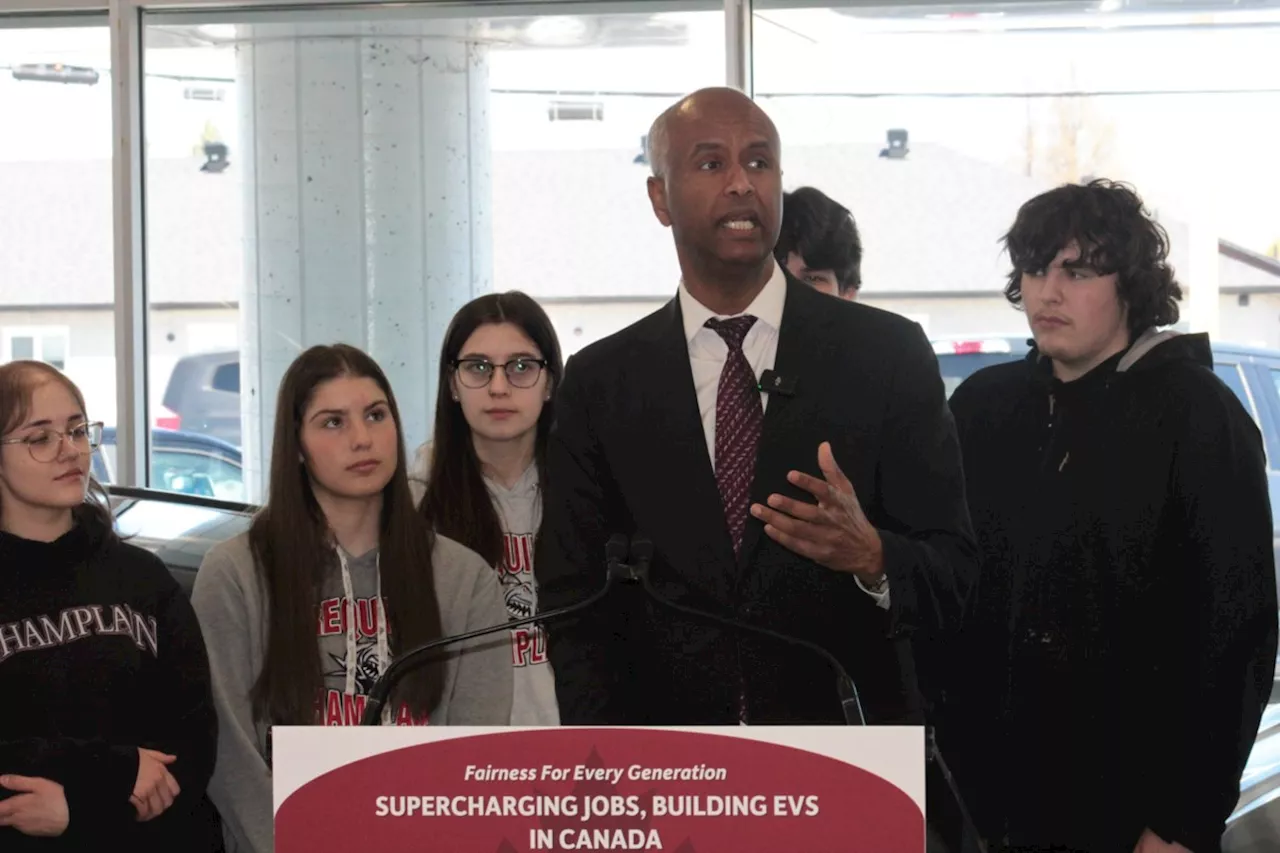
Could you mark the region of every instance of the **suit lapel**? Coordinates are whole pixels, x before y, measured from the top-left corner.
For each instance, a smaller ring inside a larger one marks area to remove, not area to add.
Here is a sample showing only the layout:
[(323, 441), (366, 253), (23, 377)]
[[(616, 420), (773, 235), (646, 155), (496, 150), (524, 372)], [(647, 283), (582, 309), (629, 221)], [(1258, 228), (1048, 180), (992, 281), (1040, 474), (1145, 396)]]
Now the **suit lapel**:
[[(667, 318), (659, 327), (657, 339), (653, 341), (651, 366), (653, 403), (649, 410), (655, 412), (671, 411), (673, 420), (668, 429), (655, 430), (663, 444), (652, 457), (665, 467), (658, 480), (673, 489), (671, 496), (695, 516), (693, 529), (708, 531), (703, 541), (712, 547), (708, 555), (695, 555), (701, 564), (710, 561), (719, 566), (733, 566), (734, 557), (699, 409), (682, 317), (678, 299), (673, 299), (666, 308)], [(721, 577), (709, 580), (721, 585), (730, 579)]]
[[(815, 292), (787, 275), (787, 292), (779, 333), (778, 346), (773, 369), (776, 375), (794, 381), (794, 396), (770, 395), (765, 413), (751, 492), (751, 502), (764, 504), (772, 491), (778, 491), (785, 483), (786, 474), (797, 462), (788, 451), (786, 440), (790, 425), (797, 416), (798, 402), (814, 390), (805, 387), (805, 367), (812, 364), (817, 352), (810, 330), (815, 308), (820, 309), (812, 300), (831, 298)], [(738, 560), (739, 577), (750, 562), (763, 535), (763, 525), (751, 515), (748, 519)]]

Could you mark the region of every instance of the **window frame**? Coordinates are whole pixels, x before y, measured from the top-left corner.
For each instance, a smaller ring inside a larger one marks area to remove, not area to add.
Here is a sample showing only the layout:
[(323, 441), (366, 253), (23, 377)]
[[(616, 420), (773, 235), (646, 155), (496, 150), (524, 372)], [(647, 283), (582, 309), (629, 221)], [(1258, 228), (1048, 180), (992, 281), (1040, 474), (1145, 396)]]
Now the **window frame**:
[[(123, 486), (150, 486), (151, 429), (149, 412), (147, 314), (144, 231), (145, 199), (145, 142), (142, 130), (143, 50), (143, 12), (158, 12), (199, 15), (204, 18), (266, 10), (278, 14), (328, 8), (356, 11), (396, 6), (388, 0), (0, 0), (0, 28), (108, 26), (111, 40), (109, 82), (112, 92), (112, 132), (113, 264), (117, 406), (117, 482)], [(725, 84), (755, 95), (753, 36), (755, 13), (787, 7), (857, 6), (856, 0), (821, 2), (814, 0), (776, 0), (758, 5), (752, 0), (721, 0), (724, 14)], [(688, 8), (675, 0), (602, 0), (585, 4), (569, 0), (413, 0), (418, 5), (465, 14), (548, 15), (578, 13), (667, 11)], [(925, 4), (943, 6), (942, 0), (925, 0)], [(1048, 7), (1053, 0), (1032, 0)], [(1209, 304), (1197, 293), (1197, 304)]]

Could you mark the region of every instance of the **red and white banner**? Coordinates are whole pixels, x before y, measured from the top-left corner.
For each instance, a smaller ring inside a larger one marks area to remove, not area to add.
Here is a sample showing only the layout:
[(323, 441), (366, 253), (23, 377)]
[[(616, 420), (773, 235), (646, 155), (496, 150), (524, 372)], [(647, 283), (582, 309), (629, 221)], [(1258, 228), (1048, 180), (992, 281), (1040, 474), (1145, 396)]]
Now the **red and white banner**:
[(920, 853), (924, 850), (925, 730), (911, 727), (535, 728), (427, 727), (276, 727), (273, 736), (276, 853), (365, 850), (387, 853), (506, 853), (661, 850), (683, 853)]

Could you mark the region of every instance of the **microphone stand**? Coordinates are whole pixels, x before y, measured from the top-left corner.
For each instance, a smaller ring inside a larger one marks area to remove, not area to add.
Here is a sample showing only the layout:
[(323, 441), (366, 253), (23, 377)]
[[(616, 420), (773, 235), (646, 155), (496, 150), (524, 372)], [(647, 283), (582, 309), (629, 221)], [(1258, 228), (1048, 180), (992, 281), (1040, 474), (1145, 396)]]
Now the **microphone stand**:
[[(630, 583), (638, 583), (650, 597), (667, 607), (696, 618), (713, 621), (734, 629), (769, 637), (788, 644), (806, 649), (822, 657), (836, 673), (838, 693), (846, 725), (867, 725), (855, 683), (838, 659), (827, 649), (815, 643), (778, 632), (679, 604), (664, 597), (652, 586), (649, 574), (649, 568), (653, 552), (652, 542), (642, 537), (632, 539), (631, 549), (632, 563), (619, 565), (620, 579)], [(987, 853), (986, 845), (971, 818), (953, 776), (938, 747), (934, 727), (925, 725), (926, 760), (936, 765), (941, 773), (960, 814), (965, 831), (980, 853)], [(611, 578), (615, 569), (611, 568)]]
[(368, 695), (360, 726), (376, 726), (381, 724), (381, 713), (393, 690), (405, 676), (427, 662), (427, 656), (441, 648), (496, 633), (574, 614), (590, 607), (610, 593), (617, 580), (629, 577), (631, 572), (624, 562), (628, 548), (626, 536), (613, 535), (606, 546), (607, 571), (604, 584), (598, 591), (576, 603), (496, 625), (479, 628), (462, 634), (442, 637), (414, 648), (393, 659), (387, 669), (377, 680)]
[(942, 775), (954, 802), (960, 814), (964, 832), (975, 845), (978, 853), (987, 853), (986, 844), (972, 819), (950, 769), (946, 763), (937, 744), (936, 732), (933, 726), (926, 726), (926, 751), (927, 761), (935, 764)]

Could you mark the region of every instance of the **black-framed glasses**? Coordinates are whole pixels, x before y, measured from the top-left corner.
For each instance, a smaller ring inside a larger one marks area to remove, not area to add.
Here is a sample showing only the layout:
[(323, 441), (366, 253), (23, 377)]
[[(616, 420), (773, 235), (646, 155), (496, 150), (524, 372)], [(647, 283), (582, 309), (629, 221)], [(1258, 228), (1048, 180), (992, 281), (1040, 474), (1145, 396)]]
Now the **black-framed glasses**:
[(484, 388), (489, 384), (497, 369), (503, 369), (508, 384), (517, 388), (530, 388), (536, 384), (546, 364), (546, 360), (529, 357), (519, 357), (500, 364), (495, 364), (484, 358), (463, 358), (454, 361), (454, 367), (459, 381), (463, 386), (474, 389)]
[(88, 422), (71, 427), (66, 432), (50, 428), (43, 428), (21, 437), (0, 440), (0, 444), (7, 445), (25, 444), (33, 458), (38, 462), (52, 462), (59, 456), (62, 443), (66, 442), (80, 454), (92, 453), (102, 444), (103, 422)]

